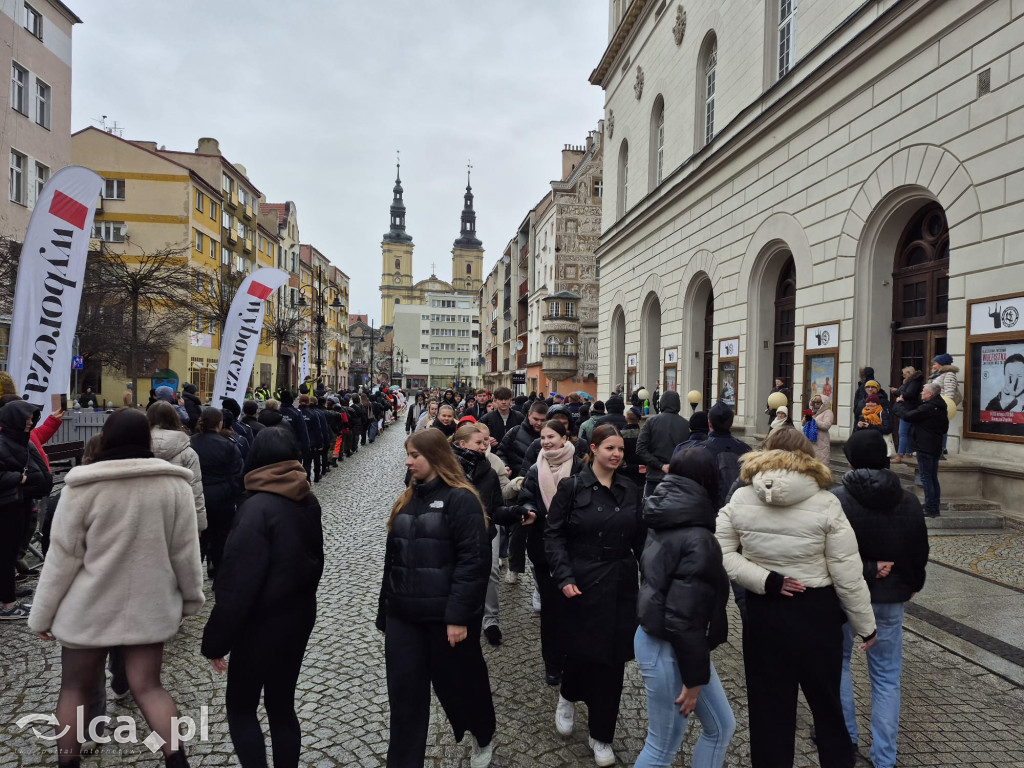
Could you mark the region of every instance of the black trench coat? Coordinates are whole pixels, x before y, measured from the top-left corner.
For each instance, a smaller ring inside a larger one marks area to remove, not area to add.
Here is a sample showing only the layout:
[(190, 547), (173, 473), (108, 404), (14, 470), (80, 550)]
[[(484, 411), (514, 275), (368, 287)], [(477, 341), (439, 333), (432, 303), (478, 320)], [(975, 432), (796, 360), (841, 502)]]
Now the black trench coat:
[(566, 584), (575, 584), (582, 594), (572, 598), (559, 597), (559, 609), (562, 613), (563, 643), (567, 653), (602, 663), (622, 663), (633, 658), (633, 639), (637, 627), (638, 563), (646, 539), (646, 528), (637, 502), (638, 494), (635, 484), (619, 472), (615, 474), (611, 488), (602, 486), (588, 465), (576, 476), (561, 480), (547, 515), (545, 537), (545, 550), (553, 579), (560, 591)]

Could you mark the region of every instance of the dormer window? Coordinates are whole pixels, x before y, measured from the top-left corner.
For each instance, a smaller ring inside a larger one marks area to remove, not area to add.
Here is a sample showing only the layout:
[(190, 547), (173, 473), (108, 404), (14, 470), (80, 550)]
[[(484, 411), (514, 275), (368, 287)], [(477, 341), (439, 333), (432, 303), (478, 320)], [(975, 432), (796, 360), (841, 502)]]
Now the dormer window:
[(575, 305), (574, 301), (565, 301), (564, 304), (564, 313), (566, 318), (571, 318), (576, 316)]

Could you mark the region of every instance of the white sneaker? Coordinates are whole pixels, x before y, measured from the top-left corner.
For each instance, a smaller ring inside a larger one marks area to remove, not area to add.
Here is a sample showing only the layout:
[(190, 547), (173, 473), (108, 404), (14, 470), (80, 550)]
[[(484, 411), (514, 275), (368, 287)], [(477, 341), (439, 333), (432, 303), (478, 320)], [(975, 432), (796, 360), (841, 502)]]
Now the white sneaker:
[(597, 741), (591, 737), (587, 740), (590, 747), (593, 751), (596, 765), (604, 767), (614, 765), (616, 761), (616, 756), (610, 744)]
[(491, 764), (493, 752), (493, 747), (491, 743), (484, 747), (480, 747), (476, 738), (473, 734), (469, 734), (471, 751), (470, 758), (470, 764), (471, 768), (487, 768)]
[(518, 573), (510, 569), (505, 572), (504, 579), (505, 583), (512, 585), (516, 584), (518, 579)]
[(535, 585), (533, 592), (532, 601), (532, 606), (534, 611), (538, 613), (541, 611), (542, 604), (541, 603), (541, 597), (539, 591)]
[(574, 727), (576, 708), (575, 703), (571, 702), (559, 695), (556, 711), (555, 719), (556, 729), (561, 736), (568, 736), (573, 733)]

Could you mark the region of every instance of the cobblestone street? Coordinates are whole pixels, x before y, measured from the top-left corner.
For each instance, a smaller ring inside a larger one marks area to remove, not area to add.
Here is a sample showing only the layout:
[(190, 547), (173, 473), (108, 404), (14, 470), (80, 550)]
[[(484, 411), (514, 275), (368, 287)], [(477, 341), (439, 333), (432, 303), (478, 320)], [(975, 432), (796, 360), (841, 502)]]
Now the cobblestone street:
[[(382, 639), (373, 624), (380, 580), (386, 517), (402, 486), (403, 430), (395, 425), (314, 488), (323, 506), (327, 562), (319, 593), (319, 615), (299, 682), (298, 707), (304, 730), (303, 766), (383, 766), (389, 736)], [(1024, 766), (1024, 690), (927, 640), (907, 632), (905, 647), (900, 766)], [(506, 642), (496, 649), (484, 644), (498, 718), (494, 766), (591, 766), (594, 760), (587, 746), (585, 713), (583, 707), (573, 737), (558, 737), (553, 722), (557, 690), (545, 685), (539, 651), (539, 619), (530, 606), (531, 589), (526, 579), (515, 585), (501, 584), (501, 624)], [(22, 621), (0, 625), (0, 663), (4, 680), (0, 699), (0, 768), (56, 764), (51, 748), (14, 722), (25, 714), (53, 712), (59, 685), (59, 648), (34, 637)], [(208, 740), (189, 743), (192, 766), (235, 765), (222, 702), (226, 679), (215, 674), (199, 653), (200, 637), (211, 603), (198, 616), (186, 620), (176, 639), (166, 647), (164, 680), (184, 714), (199, 719), (201, 707), (208, 707)], [(731, 605), (731, 639), (714, 653), (715, 662), (740, 724), (727, 758), (727, 766), (750, 765), (738, 614)], [(614, 747), (621, 765), (631, 765), (641, 748), (647, 728), (642, 684), (635, 663), (627, 666), (627, 679)], [(435, 702), (428, 749), (428, 766), (468, 766), (468, 746), (455, 743)], [(83, 760), (83, 766), (162, 765), (162, 761), (140, 744), (133, 754), (107, 754)], [(809, 714), (801, 708), (796, 766), (817, 766), (816, 754), (808, 738)], [(867, 713), (867, 680), (862, 657), (855, 666), (861, 713)], [(946, 538), (938, 555), (964, 567), (972, 560), (957, 561), (955, 540)], [(107, 714), (140, 716), (130, 699), (123, 705), (111, 701)], [(694, 723), (676, 765), (687, 765), (698, 726)], [(1012, 584), (1022, 583), (1019, 558), (1013, 573), (986, 571)], [(867, 716), (861, 717), (861, 750), (866, 754), (870, 741)], [(993, 539), (988, 546), (996, 553), (1003, 540)], [(140, 739), (149, 732), (142, 724)]]

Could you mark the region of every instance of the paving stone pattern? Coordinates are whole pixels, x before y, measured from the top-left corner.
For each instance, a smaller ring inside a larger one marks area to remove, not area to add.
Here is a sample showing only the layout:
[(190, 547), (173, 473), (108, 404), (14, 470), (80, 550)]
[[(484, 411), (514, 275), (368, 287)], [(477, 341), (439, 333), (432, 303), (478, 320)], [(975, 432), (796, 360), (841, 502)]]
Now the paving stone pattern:
[[(303, 729), (303, 766), (383, 766), (389, 735), (382, 638), (373, 626), (381, 573), (386, 517), (402, 486), (402, 429), (394, 426), (315, 487), (324, 509), (327, 563), (319, 594), (319, 615), (299, 683), (297, 702)], [(982, 768), (1024, 766), (1024, 690), (909, 632), (906, 636), (900, 766), (978, 766)], [(493, 766), (593, 766), (586, 740), (586, 710), (581, 705), (575, 735), (558, 737), (553, 722), (557, 691), (545, 685), (539, 651), (539, 619), (530, 606), (531, 588), (522, 579), (518, 585), (501, 584), (501, 624), (506, 641), (499, 649), (484, 645), (498, 719)], [(56, 764), (56, 760), (27, 729), (19, 730), (13, 722), (29, 712), (52, 713), (59, 687), (59, 647), (40, 641), (21, 622), (0, 625), (0, 714), (0, 768)], [(187, 620), (176, 638), (166, 647), (164, 680), (184, 715), (197, 716), (202, 705), (209, 707), (209, 741), (189, 744), (192, 766), (237, 766), (227, 731), (223, 700), (226, 679), (215, 674), (199, 653), (201, 634), (210, 603), (199, 616)], [(740, 725), (725, 762), (730, 766), (750, 765), (739, 620), (731, 605), (731, 638), (713, 656)], [(646, 719), (642, 680), (635, 664), (629, 664), (615, 745), (620, 765), (631, 765), (644, 742)], [(439, 706), (434, 702), (426, 761), (429, 766), (468, 766), (468, 746), (455, 744)], [(162, 760), (142, 746), (129, 754), (105, 754), (83, 760), (84, 766), (162, 766)], [(858, 657), (854, 666), (861, 716), (861, 749), (866, 754), (869, 745), (868, 690), (863, 658)], [(810, 714), (801, 703), (795, 766), (817, 766), (817, 756), (808, 738)], [(694, 722), (675, 765), (687, 765), (700, 727)], [(107, 714), (140, 716), (130, 699), (123, 705), (111, 701)], [(140, 717), (140, 739), (149, 732)]]

